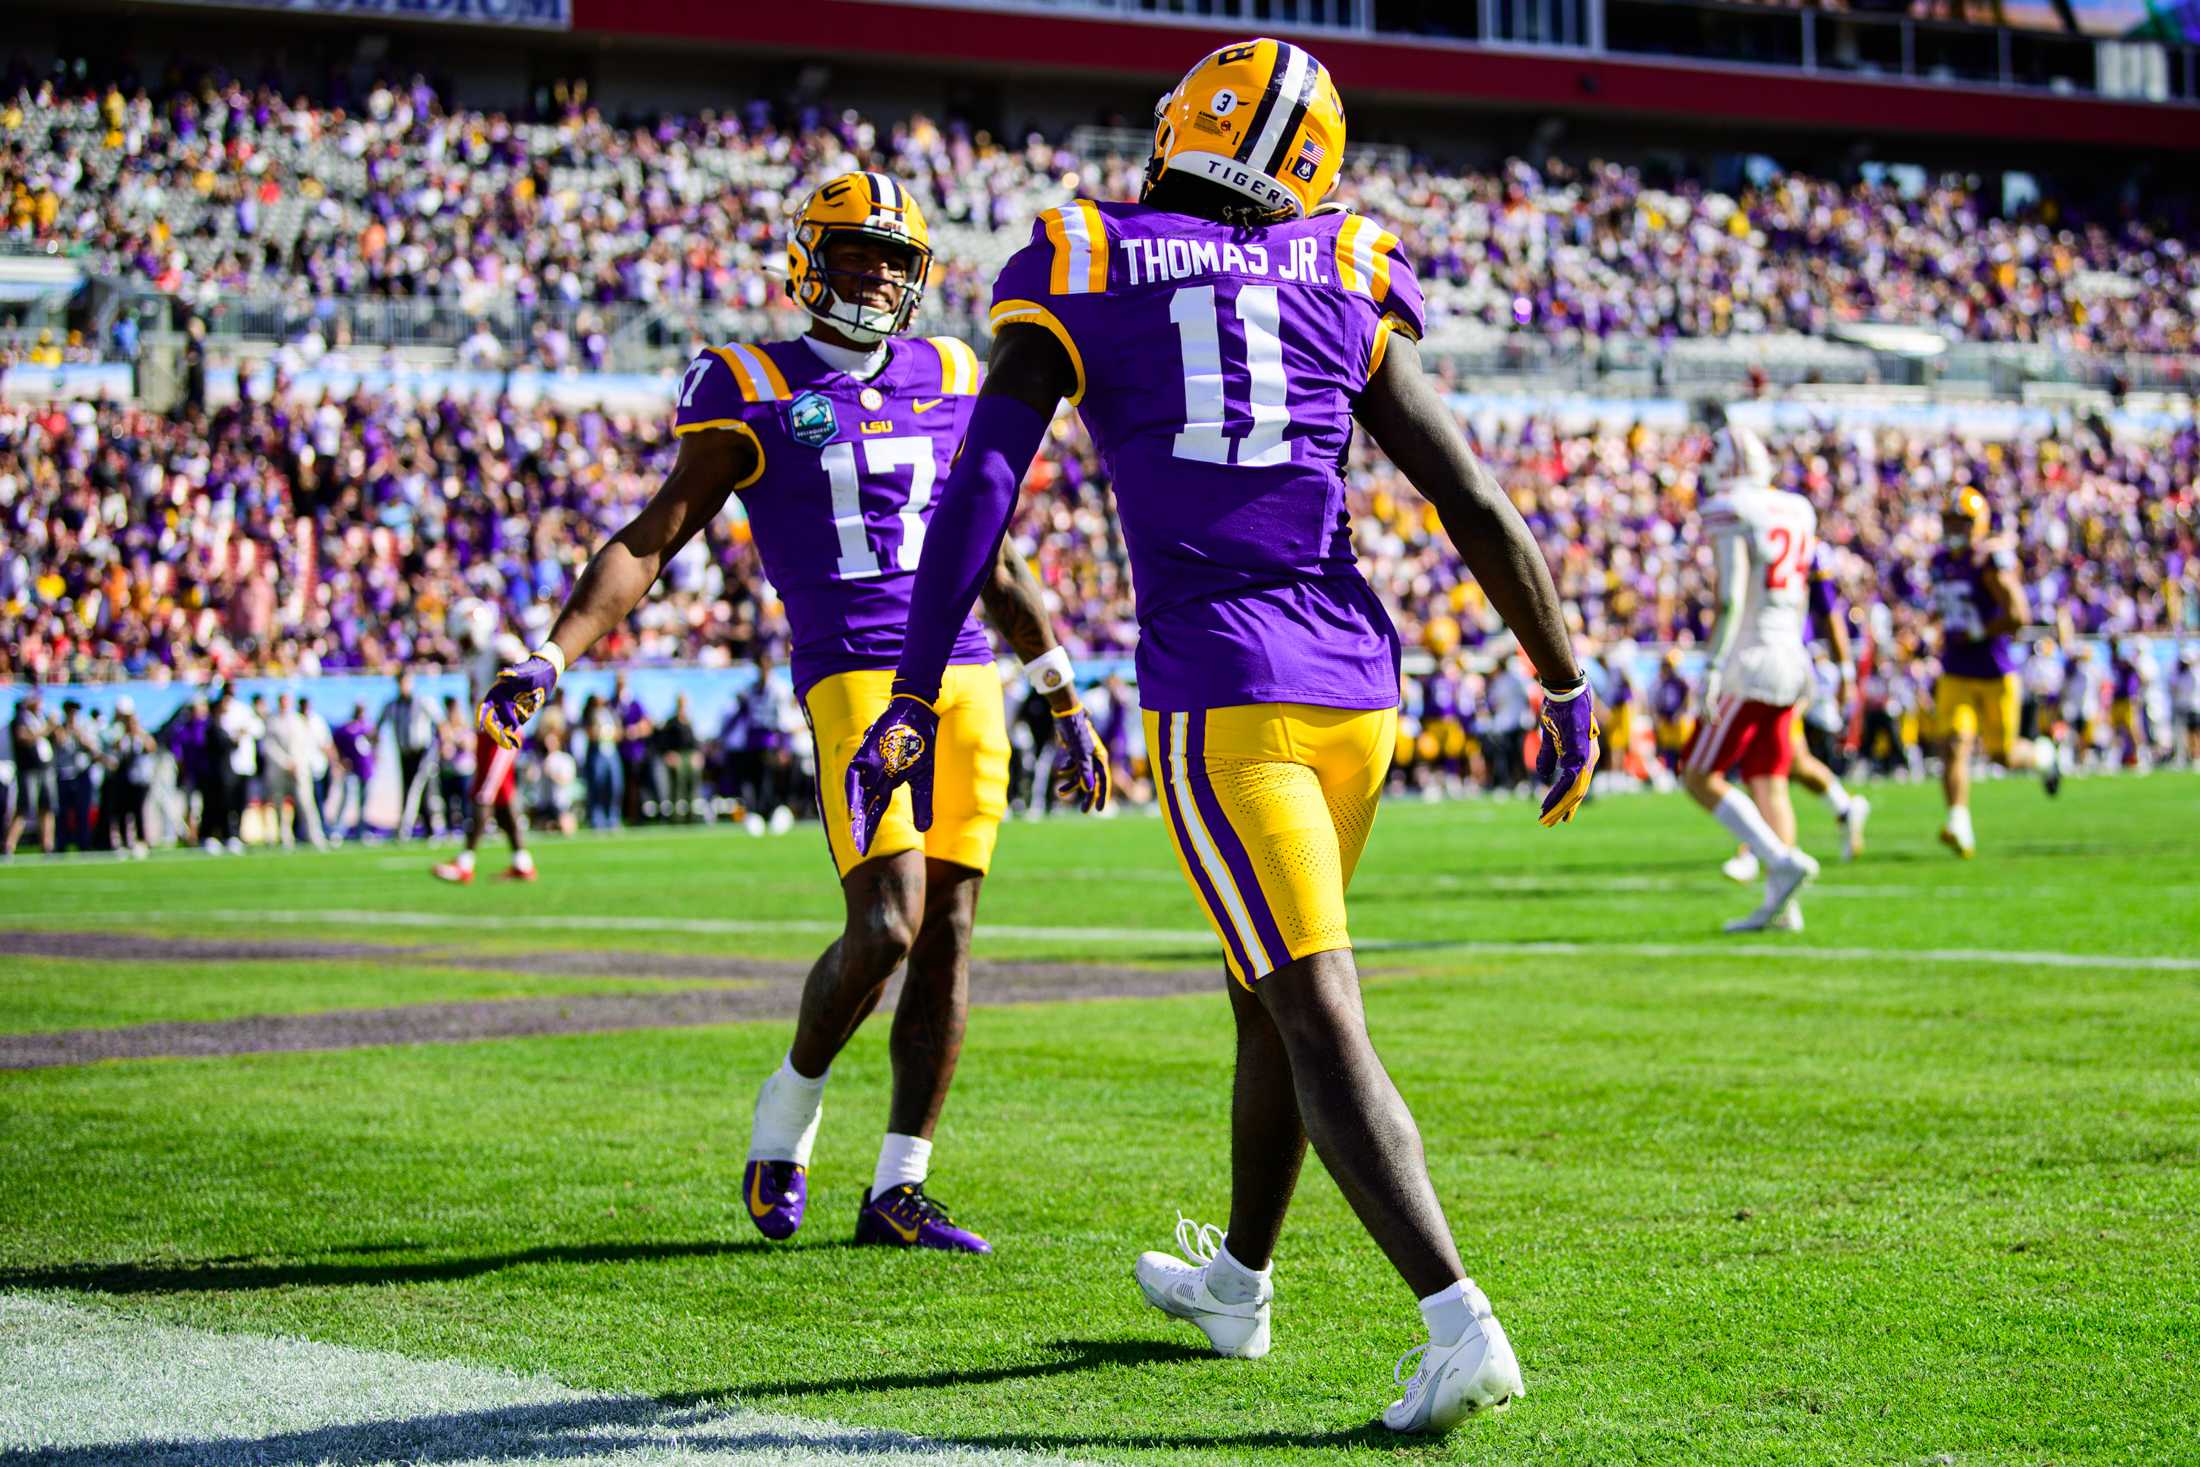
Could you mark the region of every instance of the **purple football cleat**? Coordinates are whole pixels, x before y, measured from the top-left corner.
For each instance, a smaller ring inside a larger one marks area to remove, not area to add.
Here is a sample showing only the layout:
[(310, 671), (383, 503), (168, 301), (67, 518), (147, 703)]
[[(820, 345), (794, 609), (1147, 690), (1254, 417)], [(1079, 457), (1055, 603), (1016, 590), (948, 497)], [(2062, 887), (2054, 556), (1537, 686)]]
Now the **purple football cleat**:
[(807, 1198), (806, 1167), (792, 1161), (768, 1160), (747, 1162), (744, 1178), (744, 1193), (749, 1214), (757, 1229), (767, 1238), (781, 1240), (791, 1237), (801, 1225)]
[(854, 1240), (856, 1244), (927, 1248), (985, 1254), (992, 1252), (989, 1244), (980, 1236), (955, 1224), (946, 1207), (926, 1195), (920, 1182), (891, 1188), (875, 1201), (866, 1189)]

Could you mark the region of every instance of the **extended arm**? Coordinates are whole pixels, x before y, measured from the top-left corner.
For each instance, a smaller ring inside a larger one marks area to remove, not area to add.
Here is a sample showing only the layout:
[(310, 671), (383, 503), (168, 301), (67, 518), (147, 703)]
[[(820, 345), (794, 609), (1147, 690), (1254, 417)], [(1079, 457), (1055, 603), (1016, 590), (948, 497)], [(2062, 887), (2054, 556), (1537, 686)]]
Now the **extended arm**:
[[(1043, 592), (1026, 561), (1003, 536), (993, 575), (979, 590), (988, 618), (1027, 667), (1060, 646), (1045, 606)], [(1066, 684), (1047, 693), (1051, 708), (1059, 715), (1074, 712), (1078, 705), (1074, 688)]]
[(521, 727), (540, 709), (570, 661), (582, 655), (635, 608), (670, 560), (720, 511), (735, 484), (743, 482), (756, 467), (757, 447), (748, 435), (713, 428), (684, 436), (673, 468), (648, 505), (589, 560), (544, 644), (520, 664), (502, 671), (477, 710), (476, 726), (506, 748), (518, 748)]
[[(864, 852), (895, 788), (910, 787), (913, 821), (921, 831), (931, 826), (932, 749), (940, 719), (935, 705), (958, 627), (982, 592), (1009, 637), (1037, 646), (1031, 622), (1045, 629), (1034, 586), (1003, 586), (1017, 571), (1004, 561), (1003, 539), (1022, 480), (1061, 400), (1075, 389), (1075, 368), (1056, 339), (1035, 325), (1010, 323), (996, 334), (986, 378), (958, 456), (938, 499), (917, 571), (904, 647), (888, 708), (872, 725), (846, 774), (851, 833), (857, 852)], [(1071, 706), (1056, 703), (1057, 731), (1069, 752), (1081, 804), (1090, 811), (1106, 805), (1107, 767), (1071, 689), (1062, 690)], [(1058, 775), (1056, 790), (1068, 792)]]
[(1544, 736), (1537, 758), (1537, 778), (1551, 786), (1540, 810), (1545, 827), (1570, 821), (1588, 791), (1598, 755), (1598, 727), (1587, 682), (1574, 655), (1558, 596), (1539, 547), (1500, 485), (1469, 449), (1449, 409), (1422, 373), (1415, 344), (1401, 333), (1393, 335), (1375, 374), (1356, 407), (1356, 417), (1409, 480), (1436, 509), (1447, 534), (1490, 601), (1533, 662), (1545, 689), (1540, 720)]
[(1704, 688), (1704, 704), (1715, 703), (1718, 682), (1725, 659), (1737, 636), (1741, 620), (1741, 607), (1746, 595), (1749, 562), (1746, 537), (1739, 533), (1723, 533), (1715, 538), (1713, 547), (1716, 581), (1717, 610), (1707, 646), (1707, 666)]
[(1041, 327), (1011, 323), (995, 337), (986, 376), (961, 451), (939, 495), (927, 533), (913, 591), (909, 625), (894, 690), (929, 703), (935, 701), (959, 626), (978, 596), (1002, 574), (1001, 542), (1013, 511), (1017, 491), (1062, 397), (1074, 387), (1074, 372), (1061, 345)]
[(1986, 579), (1985, 584), (2000, 613), (1984, 630), (1988, 636), (2014, 635), (2026, 625), (2029, 614), (2027, 598), (2014, 567), (1997, 564)]
[(723, 508), (731, 489), (753, 470), (756, 450), (748, 436), (729, 431), (707, 430), (683, 436), (676, 462), (661, 488), (642, 510), (590, 559), (553, 627), (549, 641), (557, 646), (564, 664), (578, 658), (634, 610), (670, 560)]
[(1491, 603), (1520, 642), (1547, 687), (1575, 685), (1582, 675), (1565, 628), (1560, 602), (1542, 554), (1522, 518), (1489, 470), (1472, 454), (1448, 408), (1420, 368), (1416, 344), (1401, 334), (1392, 336), (1376, 374), (1355, 409), (1358, 420), (1411, 483), (1435, 507), (1446, 532)]

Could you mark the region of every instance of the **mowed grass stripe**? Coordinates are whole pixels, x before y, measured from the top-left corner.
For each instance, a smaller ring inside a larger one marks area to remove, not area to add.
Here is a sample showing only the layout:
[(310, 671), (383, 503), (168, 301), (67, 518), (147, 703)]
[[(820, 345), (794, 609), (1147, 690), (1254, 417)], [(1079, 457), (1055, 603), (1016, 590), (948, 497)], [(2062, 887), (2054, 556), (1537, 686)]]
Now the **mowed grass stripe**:
[(424, 1462), (531, 1464), (689, 1464), (734, 1467), (904, 1459), (942, 1467), (1020, 1467), (1064, 1458), (946, 1446), (901, 1433), (846, 1428), (689, 1396), (669, 1400), (576, 1391), (539, 1376), (307, 1341), (177, 1327), (39, 1297), (0, 1294), (0, 1456), (0, 1462), (40, 1467), (289, 1467), (338, 1462), (353, 1467)]
[[(1356, 945), (1368, 953), (1446, 952), (1464, 955), (1547, 956), (1587, 955), (1684, 960), (1770, 957), (1812, 962), (1907, 962), (1980, 966), (2200, 972), (2200, 958), (2013, 949), (1951, 948), (1832, 947), (1772, 941), (1648, 942), (1606, 941), (1491, 941), (1436, 938), (1423, 941), (1378, 939)], [(565, 931), (737, 936), (777, 933), (838, 935), (840, 923), (702, 918), (660, 918), (613, 914), (536, 913), (523, 916), (344, 909), (298, 912), (211, 908), (197, 911), (143, 911), (138, 917), (155, 922), (202, 921), (406, 930), (451, 928), (522, 932)], [(1213, 938), (1211, 931), (1189, 929), (1062, 927), (980, 923), (976, 940), (1149, 946), (1157, 942), (1192, 943)]]

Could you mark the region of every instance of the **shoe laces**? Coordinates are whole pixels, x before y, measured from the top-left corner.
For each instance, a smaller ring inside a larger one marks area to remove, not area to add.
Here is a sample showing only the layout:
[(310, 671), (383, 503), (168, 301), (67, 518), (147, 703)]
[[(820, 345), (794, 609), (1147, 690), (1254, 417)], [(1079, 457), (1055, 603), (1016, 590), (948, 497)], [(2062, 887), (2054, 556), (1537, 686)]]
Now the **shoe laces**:
[(1419, 1381), (1421, 1374), (1421, 1364), (1416, 1364), (1411, 1381), (1407, 1379), (1406, 1368), (1409, 1362), (1420, 1362), (1425, 1364), (1425, 1357), (1434, 1342), (1424, 1342), (1403, 1354), (1394, 1366), (1394, 1383), (1404, 1386), (1409, 1397)]
[(953, 1222), (951, 1214), (945, 1205), (927, 1194), (921, 1184), (905, 1184), (899, 1197), (893, 1200), (898, 1210), (912, 1214), (917, 1218), (951, 1226)]
[(1212, 1262), (1221, 1249), (1225, 1238), (1223, 1228), (1210, 1224), (1201, 1224), (1178, 1212), (1175, 1235), (1180, 1254), (1187, 1260), (1204, 1268)]

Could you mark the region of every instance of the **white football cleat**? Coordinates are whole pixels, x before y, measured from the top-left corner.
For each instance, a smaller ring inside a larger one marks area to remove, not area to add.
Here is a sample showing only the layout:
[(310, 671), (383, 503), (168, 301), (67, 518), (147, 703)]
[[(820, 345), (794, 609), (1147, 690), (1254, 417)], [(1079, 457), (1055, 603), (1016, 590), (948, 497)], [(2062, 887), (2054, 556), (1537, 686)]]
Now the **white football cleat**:
[[(1725, 924), (1724, 931), (1732, 935), (1778, 928), (1796, 893), (1819, 874), (1819, 864), (1805, 852), (1795, 849), (1769, 870), (1765, 903), (1753, 913)], [(1799, 918), (1796, 927), (1788, 930), (1800, 930)]]
[(1426, 1343), (1403, 1355), (1394, 1369), (1394, 1379), (1402, 1379), (1406, 1363), (1418, 1357), (1418, 1367), (1410, 1380), (1404, 1381), (1404, 1395), (1384, 1411), (1384, 1426), (1401, 1433), (1438, 1434), (1449, 1430), (1467, 1415), (1479, 1410), (1498, 1410), (1525, 1393), (1517, 1359), (1502, 1325), (1495, 1319), (1485, 1295), (1468, 1280), (1469, 1302), (1474, 1314), (1473, 1324), (1457, 1343), (1446, 1346)]
[(1214, 1297), (1207, 1285), (1206, 1270), (1222, 1247), (1224, 1236), (1220, 1227), (1198, 1224), (1179, 1214), (1176, 1235), (1182, 1258), (1156, 1251), (1143, 1252), (1135, 1266), (1136, 1281), (1149, 1303), (1167, 1314), (1194, 1322), (1207, 1336), (1216, 1352), (1226, 1358), (1259, 1359), (1269, 1352), (1272, 1285), (1265, 1283), (1257, 1300), (1229, 1304)]
[(1862, 796), (1852, 796), (1847, 812), (1843, 819), (1844, 841), (1842, 858), (1844, 862), (1853, 861), (1863, 853), (1865, 846), (1865, 829), (1871, 809), (1870, 801)]
[(1721, 865), (1721, 873), (1736, 883), (1747, 885), (1755, 883), (1761, 875), (1760, 861), (1752, 851), (1743, 848)]

